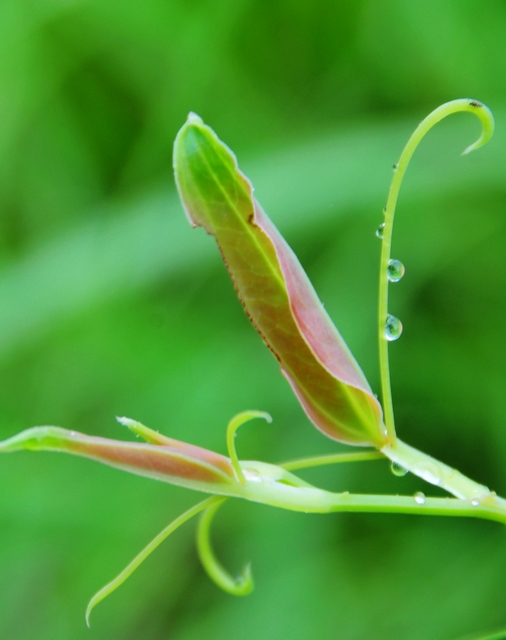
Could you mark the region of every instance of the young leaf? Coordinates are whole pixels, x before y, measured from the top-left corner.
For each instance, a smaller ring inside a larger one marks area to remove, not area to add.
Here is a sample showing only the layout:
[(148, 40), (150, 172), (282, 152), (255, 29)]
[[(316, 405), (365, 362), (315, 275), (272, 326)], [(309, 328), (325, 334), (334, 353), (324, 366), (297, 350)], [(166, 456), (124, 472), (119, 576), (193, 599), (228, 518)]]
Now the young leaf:
[(174, 167), (177, 187), (189, 221), (194, 227), (201, 226), (215, 237), (240, 299), (251, 321), (280, 364), (283, 373), (310, 419), (324, 433), (334, 439), (354, 445), (384, 446), (387, 441), (383, 424), (381, 408), (357, 363), (324, 309), (298, 259), (253, 197), (253, 186), (239, 170), (234, 154), (198, 116), (191, 114), (177, 136), (174, 148)]
[[(69, 453), (93, 459), (106, 464), (132, 473), (207, 492), (233, 494), (233, 486), (238, 484), (229, 458), (197, 446), (175, 441), (173, 445), (126, 442), (88, 435), (52, 426), (30, 428), (0, 443), (0, 452), (11, 452), (21, 450), (48, 450)], [(135, 421), (128, 421), (136, 425)]]

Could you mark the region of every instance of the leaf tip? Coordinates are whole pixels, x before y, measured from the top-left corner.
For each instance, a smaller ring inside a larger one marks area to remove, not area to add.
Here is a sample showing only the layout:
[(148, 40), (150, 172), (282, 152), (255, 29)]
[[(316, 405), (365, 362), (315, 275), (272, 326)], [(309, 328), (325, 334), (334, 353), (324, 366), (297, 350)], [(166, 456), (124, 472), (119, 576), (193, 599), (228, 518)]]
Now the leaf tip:
[(190, 111), (187, 118), (187, 124), (192, 125), (199, 124), (197, 125), (202, 125), (204, 124), (202, 118), (195, 113)]

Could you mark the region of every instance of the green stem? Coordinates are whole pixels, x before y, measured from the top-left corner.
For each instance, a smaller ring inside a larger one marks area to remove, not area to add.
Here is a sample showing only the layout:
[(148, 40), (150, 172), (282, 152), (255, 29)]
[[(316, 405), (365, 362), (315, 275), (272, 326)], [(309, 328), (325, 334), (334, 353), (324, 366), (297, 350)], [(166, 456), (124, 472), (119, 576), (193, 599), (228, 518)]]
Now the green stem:
[(397, 438), (393, 443), (385, 446), (380, 452), (372, 451), (357, 453), (334, 454), (295, 460), (278, 465), (288, 471), (292, 471), (319, 466), (340, 463), (375, 460), (387, 458), (429, 483), (446, 490), (458, 498), (465, 500), (480, 500), (492, 494), (489, 488), (474, 481), (454, 469), (430, 456), (406, 444)]
[(457, 517), (473, 517), (492, 520), (506, 524), (506, 501), (491, 494), (488, 500), (472, 502), (453, 498), (425, 498), (424, 504), (417, 503), (417, 497), (402, 496), (350, 495), (349, 497), (345, 496), (340, 498), (336, 497), (328, 512), (346, 511), (351, 512), (368, 512)]
[(480, 138), (472, 145), (465, 150), (464, 154), (468, 153), (486, 143), (492, 135), (494, 128), (493, 116), (488, 108), (479, 102), (468, 99), (459, 99), (444, 104), (432, 112), (421, 122), (408, 141), (400, 157), (399, 161), (394, 167), (394, 173), (385, 210), (382, 247), (380, 263), (379, 298), (378, 318), (379, 332), (379, 355), (383, 405), (385, 424), (389, 441), (394, 443), (395, 437), (395, 429), (388, 358), (388, 342), (385, 337), (385, 326), (388, 314), (388, 283), (387, 270), (390, 258), (394, 215), (399, 192), (406, 169), (413, 154), (419, 143), (431, 128), (445, 117), (458, 112), (471, 112), (479, 118), (482, 124), (482, 132)]
[(210, 538), (210, 530), (211, 524), (217, 511), (228, 498), (220, 498), (207, 508), (202, 515), (199, 524), (197, 531), (197, 549), (201, 563), (211, 579), (220, 587), (229, 594), (237, 596), (244, 596), (249, 594), (252, 590), (254, 586), (250, 564), (246, 566), (241, 576), (235, 579), (228, 573), (217, 559), (212, 548)]
[(368, 452), (354, 453), (332, 454), (293, 460), (280, 464), (279, 466), (288, 471), (298, 470), (308, 468), (339, 463), (354, 462), (376, 460), (385, 458), (385, 454), (377, 451), (366, 451)]
[(470, 479), (458, 471), (397, 439), (393, 443), (385, 446), (382, 451), (389, 459), (429, 483), (446, 490), (458, 498), (465, 500), (480, 500), (492, 494), (489, 488)]
[(227, 447), (231, 463), (235, 472), (236, 476), (240, 483), (244, 485), (246, 481), (237, 454), (235, 446), (235, 442), (236, 432), (239, 427), (246, 422), (258, 418), (262, 418), (271, 424), (272, 418), (269, 413), (253, 410), (248, 410), (240, 413), (234, 416), (230, 421), (227, 427), (226, 437), (227, 443)]
[(173, 532), (183, 524), (200, 512), (216, 504), (220, 504), (224, 499), (214, 496), (204, 500), (191, 508), (173, 521), (158, 534), (115, 578), (96, 593), (92, 598), (89, 603), (85, 614), (87, 626), (90, 627), (90, 615), (93, 608), (125, 582), (130, 576), (155, 549)]
[(251, 501), (289, 510), (310, 513), (355, 512), (396, 513), (403, 514), (466, 517), (473, 517), (492, 520), (506, 524), (506, 501), (492, 492), (468, 499), (444, 498), (426, 498), (421, 493), (413, 496), (353, 494), (348, 492), (334, 493), (313, 487), (295, 487), (264, 477), (261, 481), (248, 481), (242, 497)]

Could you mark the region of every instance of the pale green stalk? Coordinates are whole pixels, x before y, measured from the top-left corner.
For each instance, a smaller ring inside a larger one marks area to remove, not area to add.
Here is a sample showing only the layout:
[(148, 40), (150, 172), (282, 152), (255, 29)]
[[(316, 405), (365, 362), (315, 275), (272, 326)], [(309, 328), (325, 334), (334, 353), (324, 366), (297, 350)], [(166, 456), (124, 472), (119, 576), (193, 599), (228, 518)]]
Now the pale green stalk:
[(366, 451), (368, 452), (354, 453), (348, 453), (332, 454), (321, 456), (297, 459), (280, 464), (282, 468), (288, 471), (291, 471), (339, 463), (366, 461), (384, 459), (385, 457), (383, 453), (376, 451)]
[(192, 507), (173, 521), (158, 534), (120, 573), (120, 574), (96, 593), (89, 602), (86, 612), (86, 623), (90, 628), (90, 615), (93, 608), (125, 582), (130, 576), (155, 549), (173, 532), (187, 521), (202, 511), (216, 503), (220, 503), (225, 499), (214, 496), (203, 501)]
[(328, 513), (338, 511), (362, 512), (403, 513), (409, 514), (472, 517), (494, 520), (506, 524), (506, 500), (499, 497), (493, 492), (475, 494), (470, 498), (421, 498), (420, 493), (413, 496), (352, 494), (348, 492), (334, 493), (305, 484), (298, 478), (290, 474), (284, 477), (282, 468), (257, 461), (242, 461), (241, 465), (245, 473), (247, 482), (243, 488), (241, 497), (249, 500), (284, 509), (309, 513)]
[(445, 117), (458, 112), (470, 112), (477, 116), (483, 125), (480, 138), (462, 153), (467, 154), (486, 143), (492, 136), (494, 129), (494, 119), (489, 109), (481, 103), (471, 99), (460, 99), (446, 103), (435, 110), (421, 122), (408, 141), (400, 157), (399, 162), (394, 165), (394, 173), (385, 209), (384, 226), (382, 232), (382, 246), (380, 264), (378, 323), (379, 329), (379, 355), (384, 417), (387, 435), (389, 442), (381, 451), (396, 463), (432, 484), (442, 487), (457, 497), (465, 499), (481, 498), (491, 493), (489, 489), (472, 481), (461, 474), (427, 455), (404, 444), (396, 437), (388, 360), (388, 341), (385, 336), (385, 330), (388, 314), (388, 269), (390, 257), (394, 216), (398, 196), (403, 178), (411, 158), (418, 145), (431, 128)]
[(400, 157), (399, 162), (394, 165), (394, 174), (388, 196), (385, 212), (380, 267), (379, 290), (379, 311), (378, 315), (379, 331), (379, 354), (383, 407), (385, 423), (389, 438), (395, 440), (395, 429), (388, 360), (388, 342), (385, 338), (385, 325), (388, 314), (388, 283), (387, 272), (390, 256), (394, 216), (399, 192), (405, 173), (412, 156), (418, 145), (431, 128), (445, 117), (458, 112), (471, 112), (479, 118), (482, 124), (482, 132), (480, 138), (473, 144), (466, 148), (462, 155), (467, 154), (485, 144), (491, 138), (494, 128), (494, 121), (492, 113), (486, 106), (476, 101), (468, 99), (458, 99), (444, 104), (437, 108), (421, 122), (408, 141)]
[[(279, 508), (300, 512), (318, 514), (341, 512), (365, 512), (456, 517), (471, 517), (495, 521), (506, 524), (506, 501), (492, 493), (480, 499), (467, 500), (451, 498), (429, 498), (420, 493), (411, 496), (352, 494), (348, 492), (334, 493), (311, 486), (280, 467), (256, 461), (242, 461), (241, 465), (245, 474), (245, 483), (239, 496), (230, 488), (230, 497), (237, 497)], [(175, 530), (198, 513), (204, 511), (197, 532), (197, 546), (200, 559), (209, 576), (224, 590), (233, 595), (247, 595), (254, 587), (249, 563), (245, 568), (242, 575), (236, 579), (229, 575), (214, 555), (210, 541), (210, 527), (217, 510), (229, 498), (221, 496), (213, 496), (199, 503), (174, 520), (147, 545), (117, 577), (105, 586), (91, 599), (86, 612), (86, 620), (89, 627), (90, 612), (95, 606), (119, 587), (160, 544)], [(338, 454), (338, 455), (304, 459), (285, 464), (291, 468), (306, 468), (323, 464), (359, 460), (350, 456), (355, 454)], [(357, 455), (363, 460), (378, 459), (382, 454), (375, 452), (365, 452)]]

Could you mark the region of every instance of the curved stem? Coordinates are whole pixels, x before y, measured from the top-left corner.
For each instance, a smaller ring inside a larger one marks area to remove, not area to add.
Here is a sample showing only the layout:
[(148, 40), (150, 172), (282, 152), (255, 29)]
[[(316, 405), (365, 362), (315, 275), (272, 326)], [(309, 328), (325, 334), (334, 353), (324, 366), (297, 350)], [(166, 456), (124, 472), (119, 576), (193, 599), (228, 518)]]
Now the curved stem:
[(271, 424), (272, 418), (269, 413), (253, 410), (242, 412), (233, 417), (228, 424), (226, 437), (229, 456), (237, 478), (244, 486), (246, 482), (237, 454), (234, 441), (237, 429), (246, 422), (256, 418), (262, 418)]
[(251, 573), (250, 564), (246, 565), (242, 575), (239, 578), (235, 579), (226, 571), (216, 557), (212, 548), (210, 540), (210, 529), (212, 521), (217, 511), (228, 498), (219, 498), (203, 512), (197, 530), (197, 550), (202, 564), (211, 579), (221, 588), (228, 593), (238, 596), (244, 596), (249, 594), (252, 590), (254, 585)]
[(120, 574), (96, 593), (92, 598), (89, 603), (85, 614), (87, 626), (90, 627), (90, 615), (93, 608), (125, 582), (130, 576), (155, 549), (174, 531), (187, 521), (200, 512), (218, 502), (224, 501), (218, 497), (212, 496), (192, 507), (173, 521), (166, 527), (135, 557)]
[(486, 106), (474, 100), (466, 99), (459, 99), (444, 104), (432, 112), (421, 122), (408, 141), (400, 157), (399, 161), (394, 167), (394, 173), (386, 205), (380, 266), (378, 321), (379, 329), (379, 350), (380, 370), (384, 416), (387, 433), (390, 443), (395, 441), (395, 429), (388, 359), (388, 342), (385, 337), (385, 325), (388, 314), (388, 281), (387, 272), (390, 256), (394, 215), (399, 192), (406, 169), (413, 154), (419, 143), (431, 128), (441, 120), (449, 115), (459, 112), (471, 112), (479, 118), (482, 124), (482, 132), (480, 138), (465, 150), (464, 155), (481, 146), (487, 142), (493, 134), (494, 122), (492, 114)]

